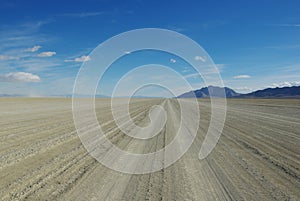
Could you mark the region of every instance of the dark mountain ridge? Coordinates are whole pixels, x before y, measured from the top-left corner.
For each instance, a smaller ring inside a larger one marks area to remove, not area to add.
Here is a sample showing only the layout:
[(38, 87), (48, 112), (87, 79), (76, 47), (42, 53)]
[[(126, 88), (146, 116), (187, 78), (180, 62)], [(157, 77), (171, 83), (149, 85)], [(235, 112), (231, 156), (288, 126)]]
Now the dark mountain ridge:
[(216, 97), (224, 97), (224, 95), (227, 97), (234, 97), (239, 95), (240, 94), (231, 89), (227, 87), (223, 87), (209, 86), (208, 87), (204, 87), (200, 89), (188, 92), (185, 93), (177, 97), (180, 98), (192, 98), (196, 96), (198, 98)]
[(199, 98), (220, 97), (224, 97), (224, 92), (227, 98), (282, 98), (286, 97), (286, 98), (290, 97), (295, 98), (300, 98), (300, 86), (285, 87), (279, 88), (280, 87), (274, 88), (268, 88), (261, 90), (259, 90), (245, 94), (241, 94), (236, 92), (232, 89), (225, 87), (207, 86), (209, 87), (203, 87), (203, 88), (188, 92), (184, 93), (177, 97), (178, 98), (191, 98), (195, 97)]
[(300, 97), (300, 86), (294, 86), (290, 87), (286, 87), (278, 88), (280, 87), (272, 88), (267, 88), (262, 90), (258, 90), (247, 94), (242, 94), (238, 97), (245, 98), (272, 98), (291, 97)]

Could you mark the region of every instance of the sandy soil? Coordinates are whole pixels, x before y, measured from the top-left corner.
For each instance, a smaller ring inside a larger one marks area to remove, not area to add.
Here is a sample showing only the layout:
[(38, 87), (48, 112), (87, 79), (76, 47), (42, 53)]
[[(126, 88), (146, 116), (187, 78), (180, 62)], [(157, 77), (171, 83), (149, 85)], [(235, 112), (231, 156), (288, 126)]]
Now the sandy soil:
[[(200, 127), (196, 139), (186, 154), (172, 166), (152, 174), (134, 175), (120, 173), (106, 168), (90, 156), (82, 145), (76, 132), (72, 118), (71, 99), (46, 99), (0, 98), (0, 199), (6, 200), (139, 200), (243, 200), (300, 200), (300, 100), (294, 99), (263, 100), (239, 99), (228, 100), (228, 109), (226, 123), (221, 137), (218, 144), (211, 154), (204, 160), (199, 160), (198, 156), (200, 148), (206, 133), (210, 118), (210, 100), (203, 99), (199, 100), (201, 112)], [(111, 142), (123, 149), (139, 153), (149, 153), (162, 148), (174, 138), (174, 130), (179, 120), (180, 112), (175, 100), (163, 100), (157, 99), (149, 100), (137, 99), (132, 101), (130, 106), (131, 116), (136, 124), (143, 125), (149, 124), (148, 111), (153, 105), (162, 104), (167, 112), (169, 120), (164, 130), (158, 135), (142, 143), (138, 140), (134, 140), (115, 128), (108, 99), (100, 99), (96, 102), (98, 119), (108, 133), (107, 137)]]

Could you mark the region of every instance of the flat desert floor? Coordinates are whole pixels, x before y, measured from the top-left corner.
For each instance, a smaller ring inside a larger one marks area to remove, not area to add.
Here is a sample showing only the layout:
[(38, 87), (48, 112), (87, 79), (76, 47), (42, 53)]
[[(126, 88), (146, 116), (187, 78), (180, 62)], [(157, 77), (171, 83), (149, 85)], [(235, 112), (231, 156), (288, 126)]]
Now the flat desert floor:
[[(257, 200), (261, 201), (272, 200), (300, 200), (300, 99), (252, 99), (229, 99), (227, 116), (223, 132), (217, 145), (211, 154), (204, 160), (198, 160), (198, 154), (209, 124), (210, 116), (210, 101), (206, 99), (199, 99), (201, 117), (199, 130), (196, 139), (188, 151), (175, 163), (169, 167), (154, 173), (135, 175), (116, 172), (102, 165), (89, 155), (79, 139), (73, 121), (71, 99), (15, 98), (0, 98), (0, 199), (5, 200), (78, 200), (83, 201), (92, 200), (107, 201), (122, 200), (179, 200)], [(105, 99), (97, 99), (96, 104), (98, 119), (104, 125), (104, 130), (110, 131), (107, 137), (116, 145), (125, 150), (138, 143), (115, 128), (115, 123), (112, 119), (109, 100)], [(136, 124), (145, 124), (149, 121), (147, 113), (152, 106), (167, 101), (164, 105), (166, 110), (175, 122), (180, 113), (175, 100), (145, 99), (134, 99), (130, 104), (131, 115)], [(173, 125), (171, 121), (168, 125), (168, 132), (163, 132), (147, 141), (147, 146), (135, 146), (139, 149), (134, 151), (142, 153), (152, 152), (165, 146), (174, 134), (170, 129)]]

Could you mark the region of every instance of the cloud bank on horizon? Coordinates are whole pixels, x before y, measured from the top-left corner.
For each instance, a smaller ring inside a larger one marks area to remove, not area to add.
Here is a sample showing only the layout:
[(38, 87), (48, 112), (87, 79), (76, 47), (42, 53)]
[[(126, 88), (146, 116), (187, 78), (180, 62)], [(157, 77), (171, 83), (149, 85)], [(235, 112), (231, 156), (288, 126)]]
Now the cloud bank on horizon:
[[(299, 10), (300, 2), (292, 1), (288, 4), (284, 2), (262, 2), (257, 0), (249, 2), (243, 2), (229, 1), (225, 3), (216, 1), (202, 2), (197, 1), (185, 2), (177, 0), (171, 6), (166, 2), (155, 3), (135, 0), (125, 4), (118, 0), (97, 2), (88, 0), (89, 1), (78, 1), (74, 7), (70, 8), (67, 2), (56, 1), (48, 2), (37, 2), (31, 7), (26, 6), (31, 2), (12, 2), (9, 7), (4, 3), (0, 3), (0, 94), (36, 94), (42, 96), (71, 94), (77, 73), (83, 63), (91, 60), (89, 53), (102, 42), (117, 34), (130, 30), (148, 27), (155, 27), (169, 29), (179, 32), (191, 38), (204, 47), (217, 66), (224, 81), (224, 85), (241, 92), (247, 92), (268, 87), (298, 86), (300, 82), (300, 59), (299, 55), (300, 47), (300, 14)], [(156, 60), (176, 70), (196, 88), (204, 87), (204, 83), (191, 67), (187, 66), (183, 61), (173, 55), (157, 55)], [(139, 55), (130, 62), (121, 63), (116, 60), (117, 67), (108, 72), (104, 87), (101, 92), (105, 95), (109, 94), (113, 88), (114, 79), (132, 69), (143, 62), (151, 62), (152, 52), (147, 55)], [(137, 81), (146, 77), (156, 79), (173, 79), (167, 75), (158, 76), (154, 73), (131, 79)], [(196, 61), (205, 62), (209, 59), (200, 55), (192, 56)], [(147, 90), (148, 96), (157, 96), (160, 92), (153, 90)], [(183, 88), (178, 87), (175, 82), (174, 89), (178, 94), (185, 92)], [(126, 56), (131, 56), (137, 53), (124, 50)], [(42, 7), (46, 9), (42, 12), (38, 12)]]

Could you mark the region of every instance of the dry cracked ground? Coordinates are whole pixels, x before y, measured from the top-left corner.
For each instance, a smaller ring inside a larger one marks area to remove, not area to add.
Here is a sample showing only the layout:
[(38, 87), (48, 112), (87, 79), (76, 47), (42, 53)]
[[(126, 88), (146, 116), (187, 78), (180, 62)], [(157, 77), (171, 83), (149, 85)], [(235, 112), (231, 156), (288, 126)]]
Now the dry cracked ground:
[[(205, 160), (199, 160), (198, 155), (210, 121), (210, 102), (207, 98), (198, 100), (201, 114), (200, 125), (197, 136), (189, 150), (175, 164), (154, 173), (133, 175), (118, 172), (105, 167), (98, 162), (86, 151), (77, 134), (73, 120), (71, 99), (0, 98), (0, 196), (1, 200), (105, 200), (176, 200), (180, 201), (191, 200), (300, 200), (300, 99), (263, 99), (259, 100), (241, 99), (234, 99), (228, 100), (227, 116), (223, 132), (217, 145), (211, 154)], [(148, 114), (153, 105), (162, 105), (165, 109), (168, 119), (166, 125), (159, 134), (143, 142), (128, 136), (117, 128), (112, 116), (109, 99), (97, 99), (96, 108), (98, 120), (107, 134), (107, 139), (119, 148), (139, 153), (149, 153), (161, 149), (173, 140), (180, 115), (180, 109), (175, 99), (166, 100), (154, 99), (136, 99), (131, 101), (130, 106), (131, 117), (136, 124), (141, 126), (149, 124), (149, 118)], [(86, 129), (92, 129), (88, 124)]]

